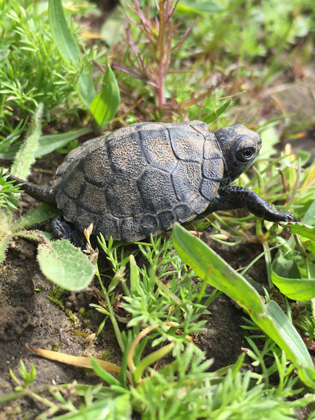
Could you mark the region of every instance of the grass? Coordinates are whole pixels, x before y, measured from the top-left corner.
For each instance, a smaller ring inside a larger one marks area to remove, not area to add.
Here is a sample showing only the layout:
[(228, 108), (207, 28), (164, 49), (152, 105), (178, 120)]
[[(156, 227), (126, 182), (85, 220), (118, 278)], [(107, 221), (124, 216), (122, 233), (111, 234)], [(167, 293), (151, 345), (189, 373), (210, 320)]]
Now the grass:
[[(13, 171), (27, 177), (39, 149), (42, 155), (75, 140), (82, 133), (78, 115), (84, 115), (87, 123), (99, 132), (112, 120), (120, 126), (139, 121), (151, 120), (177, 122), (186, 119), (203, 119), (214, 129), (236, 122), (244, 123), (261, 134), (265, 145), (251, 174), (243, 174), (236, 183), (258, 193), (270, 202), (295, 213), (303, 223), (279, 226), (237, 213), (221, 212), (192, 225), (196, 231), (212, 225), (211, 236), (215, 241), (231, 246), (244, 242), (261, 244), (267, 268), (265, 303), (244, 276), (257, 260), (250, 261), (239, 274), (197, 238), (178, 226), (174, 228), (173, 239), (158, 237), (147, 243), (138, 243), (136, 248), (99, 237), (99, 246), (106, 255), (112, 271), (103, 273), (98, 261), (98, 252), (88, 241), (86, 256), (74, 250), (68, 242), (55, 242), (43, 232), (22, 230), (53, 216), (50, 209), (43, 207), (17, 220), (13, 220), (13, 209), (17, 204), (19, 191), (0, 173), (1, 228), (5, 234), (0, 241), (0, 250), (4, 260), (6, 246), (14, 235), (39, 241), (38, 261), (47, 278), (71, 291), (86, 288), (95, 271), (101, 290), (98, 303), (90, 306), (104, 316), (97, 334), (111, 321), (121, 353), (120, 367), (103, 361), (72, 357), (66, 362), (94, 369), (101, 382), (95, 386), (71, 384), (53, 387), (36, 387), (36, 369), (28, 372), (21, 362), (20, 377), (10, 373), (17, 386), (15, 392), (0, 398), (0, 403), (29, 395), (43, 405), (43, 417), (83, 419), (97, 417), (106, 411), (109, 418), (128, 419), (134, 410), (144, 419), (222, 419), (290, 419), (295, 413), (295, 409), (314, 402), (315, 375), (312, 361), (306, 346), (314, 348), (315, 323), (314, 212), (314, 182), (315, 164), (306, 150), (293, 154), (289, 145), (275, 159), (275, 147), (282, 140), (313, 127), (310, 121), (286, 115), (269, 100), (267, 118), (262, 105), (263, 94), (278, 83), (294, 82), (310, 59), (310, 52), (314, 47), (314, 4), (308, 0), (300, 0), (288, 3), (272, 0), (263, 3), (238, 1), (181, 1), (176, 10), (170, 1), (160, 0), (158, 9), (155, 1), (134, 0), (129, 6), (121, 5), (118, 14), (130, 14), (124, 40), (113, 46), (107, 57), (104, 45), (94, 44), (82, 35), (82, 28), (69, 17), (71, 13), (79, 21), (92, 8), (83, 2), (64, 5), (66, 20), (57, 26), (58, 2), (51, 0), (49, 15), (46, 2), (3, 2), (0, 17), (1, 38), (0, 45), (0, 152), (2, 157), (14, 158)], [(211, 362), (194, 343), (194, 338), (204, 331), (209, 306), (223, 291), (245, 310), (248, 347), (235, 364), (210, 373)], [(65, 139), (55, 135), (67, 122), (79, 134)], [(109, 17), (102, 30), (105, 34), (107, 25), (114, 31), (122, 24), (116, 13), (115, 18)], [(273, 299), (276, 284), (281, 293), (282, 309)], [(38, 354), (50, 358), (63, 355), (32, 349)], [(118, 84), (124, 105), (115, 117), (119, 104)], [(52, 136), (41, 136), (40, 121)], [(108, 62), (112, 64), (118, 81), (110, 68), (101, 75)], [(65, 257), (73, 252), (71, 269)], [(49, 389), (52, 398), (44, 398), (42, 391)], [(91, 71), (93, 59), (101, 72)], [(213, 293), (205, 289), (208, 283), (215, 287)], [(139, 267), (140, 254), (147, 264)], [(63, 39), (62, 47), (57, 48), (58, 39)], [(23, 143), (21, 136), (29, 128)], [(18, 156), (27, 156), (26, 163)]]

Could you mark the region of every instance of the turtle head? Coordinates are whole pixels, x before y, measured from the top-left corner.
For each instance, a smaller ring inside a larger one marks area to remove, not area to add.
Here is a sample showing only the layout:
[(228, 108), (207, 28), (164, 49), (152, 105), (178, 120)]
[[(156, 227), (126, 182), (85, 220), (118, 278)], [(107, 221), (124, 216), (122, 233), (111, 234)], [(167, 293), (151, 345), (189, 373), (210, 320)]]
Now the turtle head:
[(218, 130), (214, 133), (221, 148), (225, 162), (224, 165), (224, 175), (221, 185), (227, 185), (239, 177), (252, 163), (260, 151), (262, 144), (261, 138), (258, 134), (239, 124), (234, 124)]

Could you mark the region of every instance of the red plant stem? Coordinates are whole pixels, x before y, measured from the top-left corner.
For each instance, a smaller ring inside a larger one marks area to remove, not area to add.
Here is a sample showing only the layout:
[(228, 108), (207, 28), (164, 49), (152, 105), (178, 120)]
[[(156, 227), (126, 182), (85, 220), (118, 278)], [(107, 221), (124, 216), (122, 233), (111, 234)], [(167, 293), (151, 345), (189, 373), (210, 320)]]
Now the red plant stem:
[(159, 26), (158, 43), (157, 41), (156, 57), (157, 63), (158, 61), (159, 74), (157, 74), (157, 80), (156, 80), (158, 87), (158, 102), (157, 107), (159, 111), (161, 110), (165, 101), (164, 90), (165, 68), (165, 54), (164, 50), (165, 34), (165, 18), (164, 13), (165, 9), (164, 8), (165, 0), (160, 0), (160, 4), (159, 15), (160, 19)]

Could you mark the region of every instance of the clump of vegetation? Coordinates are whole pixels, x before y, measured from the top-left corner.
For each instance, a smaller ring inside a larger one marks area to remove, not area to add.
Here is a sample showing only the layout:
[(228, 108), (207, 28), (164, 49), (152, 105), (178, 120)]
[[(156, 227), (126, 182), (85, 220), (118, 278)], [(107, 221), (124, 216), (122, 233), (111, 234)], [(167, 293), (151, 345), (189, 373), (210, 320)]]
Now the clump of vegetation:
[[(98, 250), (93, 248), (87, 231), (85, 256), (66, 241), (55, 241), (45, 232), (24, 230), (57, 214), (46, 205), (17, 220), (13, 216), (20, 191), (6, 180), (5, 172), (1, 168), (0, 179), (0, 258), (4, 260), (6, 248), (12, 236), (20, 236), (39, 242), (38, 260), (43, 273), (56, 284), (72, 291), (85, 289), (95, 272), (99, 282), (98, 304), (91, 304), (92, 308), (105, 316), (96, 334), (100, 334), (106, 322), (111, 321), (121, 353), (121, 366), (105, 361), (64, 355), (30, 347), (36, 354), (62, 362), (94, 369), (101, 382), (95, 386), (71, 384), (54, 387), (35, 387), (35, 367), (29, 373), (21, 362), (20, 378), (11, 371), (11, 377), (18, 384), (15, 393), (0, 397), (0, 403), (19, 397), (30, 396), (43, 404), (43, 416), (62, 419), (106, 416), (128, 420), (134, 410), (144, 419), (255, 418), (292, 418), (297, 408), (314, 402), (315, 372), (308, 348), (314, 349), (315, 321), (314, 173), (315, 165), (310, 159), (310, 153), (303, 151), (293, 154), (289, 146), (275, 158), (275, 146), (290, 130), (299, 131), (294, 118), (276, 112), (268, 119), (260, 120), (261, 92), (297, 66), (303, 67), (314, 44), (314, 9), (310, 0), (298, 0), (289, 4), (271, 0), (259, 5), (254, 2), (208, 1), (134, 0), (106, 22), (102, 32), (110, 25), (121, 25), (121, 16), (128, 13), (123, 42), (113, 46), (110, 56), (112, 67), (108, 66), (106, 51), (90, 44), (68, 15), (70, 11), (57, 0), (32, 4), (24, 0), (21, 6), (15, 1), (4, 3), (0, 19), (2, 35), (0, 46), (1, 69), (0, 74), (0, 158), (13, 159), (12, 173), (26, 179), (36, 158), (66, 145), (92, 130), (101, 131), (114, 119), (120, 103), (119, 87), (124, 97), (124, 108), (115, 119), (122, 125), (149, 119), (177, 122), (186, 118), (197, 119), (222, 127), (235, 121), (247, 123), (261, 134), (265, 145), (251, 175), (243, 174), (237, 182), (285, 210), (292, 209), (302, 222), (277, 225), (234, 213), (220, 212), (191, 226), (197, 231), (211, 226), (211, 238), (230, 247), (244, 241), (261, 244), (263, 252), (238, 273), (199, 239), (176, 224), (171, 239), (153, 238), (147, 243), (138, 243), (136, 249), (99, 237), (99, 246), (108, 259), (112, 270), (108, 287), (98, 262)], [(204, 331), (209, 306), (223, 291), (245, 311), (248, 347), (235, 364), (210, 373), (211, 362), (194, 343), (196, 336)], [(85, 110), (92, 128), (72, 124), (73, 133), (42, 135), (40, 121), (55, 123), (62, 115), (71, 113), (75, 121), (79, 109)], [(248, 282), (247, 271), (262, 256), (266, 260), (267, 274), (263, 301), (255, 288)], [(87, 5), (74, 3), (71, 12), (80, 19)], [(276, 285), (282, 294), (283, 310), (272, 298)], [(246, 103), (238, 96), (249, 86), (253, 93)], [(93, 60), (101, 72), (95, 79), (91, 71)], [(140, 253), (148, 263), (140, 267), (135, 260)], [(53, 398), (43, 398), (42, 391), (48, 389)], [(257, 336), (263, 344), (260, 348), (256, 343)], [(272, 262), (272, 249), (278, 251)], [(298, 379), (302, 389), (295, 389)], [(208, 284), (215, 289), (208, 293)], [(29, 129), (22, 142), (22, 134)]]

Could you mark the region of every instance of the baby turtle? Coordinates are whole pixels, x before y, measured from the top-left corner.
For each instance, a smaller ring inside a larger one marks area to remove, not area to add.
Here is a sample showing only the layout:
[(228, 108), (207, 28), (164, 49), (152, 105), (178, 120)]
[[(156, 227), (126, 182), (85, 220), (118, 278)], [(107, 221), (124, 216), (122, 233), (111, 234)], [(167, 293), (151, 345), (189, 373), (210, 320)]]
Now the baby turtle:
[[(280, 212), (254, 192), (241, 187), (228, 185), (250, 166), (258, 154), (262, 144), (260, 136), (242, 125), (236, 124), (211, 132), (207, 124), (200, 121), (173, 124), (159, 123), (138, 123), (122, 128), (111, 134), (91, 140), (69, 153), (64, 162), (57, 170), (58, 178), (54, 189), (42, 189), (35, 185), (12, 177), (17, 183), (23, 183), (22, 189), (34, 198), (61, 209), (64, 220), (73, 224), (81, 232), (93, 222), (93, 234), (97, 235), (101, 233), (107, 239), (121, 240), (131, 242), (159, 234), (170, 229), (175, 222), (186, 223), (219, 210), (246, 208), (255, 215), (270, 221), (297, 221), (293, 214)], [(59, 216), (54, 223), (55, 227), (62, 227)]]

